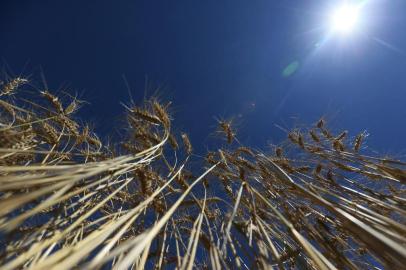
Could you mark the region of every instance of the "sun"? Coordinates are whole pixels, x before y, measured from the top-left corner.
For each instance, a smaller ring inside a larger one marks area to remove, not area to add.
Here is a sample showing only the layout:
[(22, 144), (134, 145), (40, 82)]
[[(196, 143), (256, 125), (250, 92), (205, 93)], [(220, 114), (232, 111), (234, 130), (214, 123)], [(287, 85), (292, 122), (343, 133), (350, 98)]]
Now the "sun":
[(359, 7), (358, 7), (354, 5), (347, 4), (343, 4), (345, 5), (340, 6), (333, 11), (331, 18), (331, 27), (334, 32), (337, 32), (345, 34), (349, 33), (354, 31), (357, 26), (357, 24), (359, 20)]

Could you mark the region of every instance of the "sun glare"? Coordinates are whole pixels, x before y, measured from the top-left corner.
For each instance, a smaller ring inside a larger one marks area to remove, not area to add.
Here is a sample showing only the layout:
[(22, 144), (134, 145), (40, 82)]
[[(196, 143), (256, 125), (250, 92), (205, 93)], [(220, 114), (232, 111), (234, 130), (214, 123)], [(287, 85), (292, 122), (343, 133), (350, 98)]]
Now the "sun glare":
[(332, 15), (331, 22), (331, 26), (333, 31), (343, 33), (350, 33), (356, 28), (359, 17), (359, 9), (357, 6), (353, 5), (346, 4), (346, 5), (341, 6), (334, 10)]

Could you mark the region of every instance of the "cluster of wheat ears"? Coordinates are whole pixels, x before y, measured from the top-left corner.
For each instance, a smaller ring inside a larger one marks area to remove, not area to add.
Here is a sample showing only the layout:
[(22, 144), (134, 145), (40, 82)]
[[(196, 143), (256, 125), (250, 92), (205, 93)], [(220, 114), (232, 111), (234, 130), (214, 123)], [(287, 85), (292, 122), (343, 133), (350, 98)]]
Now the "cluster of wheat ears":
[(0, 263), (1, 269), (162, 269), (361, 269), (386, 267), (393, 269), (404, 269), (406, 262), (406, 199), (405, 195), (406, 163), (392, 159), (363, 154), (363, 133), (353, 137), (344, 132), (335, 135), (322, 119), (308, 129), (297, 129), (290, 132), (286, 141), (266, 153), (240, 145), (231, 121), (219, 121), (218, 131), (224, 134), (224, 146), (209, 153), (197, 163), (190, 164), (191, 157), (195, 158), (191, 144), (186, 133), (176, 134), (172, 132), (168, 104), (163, 104), (153, 97), (139, 106), (127, 104), (125, 130), (117, 142), (105, 144), (88, 127), (73, 116), (83, 102), (65, 93), (58, 97), (49, 91), (35, 89), (24, 77), (2, 81), (0, 88)]

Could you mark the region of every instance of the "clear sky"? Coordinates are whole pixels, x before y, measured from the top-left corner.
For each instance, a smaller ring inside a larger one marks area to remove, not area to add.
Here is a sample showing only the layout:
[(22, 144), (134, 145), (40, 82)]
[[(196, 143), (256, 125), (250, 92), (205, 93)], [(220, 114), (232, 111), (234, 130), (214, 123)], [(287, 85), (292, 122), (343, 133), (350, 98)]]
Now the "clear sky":
[(0, 5), (0, 56), (6, 70), (33, 76), (37, 81), (40, 68), (44, 71), (49, 87), (54, 90), (63, 89), (80, 96), (91, 103), (83, 108), (81, 116), (95, 123), (98, 130), (104, 134), (120, 123), (123, 110), (120, 101), (128, 102), (130, 98), (122, 75), (127, 78), (133, 97), (138, 101), (144, 96), (145, 77), (154, 84), (162, 85), (161, 97), (173, 101), (177, 129), (188, 131), (195, 146), (203, 148), (215, 125), (214, 117), (234, 117), (238, 120), (241, 140), (253, 146), (262, 147), (269, 140), (277, 142), (286, 135), (274, 124), (287, 128), (311, 124), (324, 115), (335, 130), (348, 129), (353, 136), (364, 129), (371, 134), (368, 140), (371, 148), (394, 155), (405, 154), (406, 132), (406, 0), (380, 0), (352, 1), (352, 5), (360, 5), (359, 16), (352, 31), (336, 31), (332, 25), (332, 17), (343, 1), (310, 0), (260, 1), (217, 0), (205, 1), (182, 0), (172, 1), (112, 1), (99, 0), (35, 1), (1, 0)]

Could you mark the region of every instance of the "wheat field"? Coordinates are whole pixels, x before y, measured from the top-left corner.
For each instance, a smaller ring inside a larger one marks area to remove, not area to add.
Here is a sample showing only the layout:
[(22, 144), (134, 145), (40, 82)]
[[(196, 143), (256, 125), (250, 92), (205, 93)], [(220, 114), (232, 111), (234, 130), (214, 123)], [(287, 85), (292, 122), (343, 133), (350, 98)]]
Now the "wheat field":
[(84, 102), (66, 93), (56, 94), (49, 90), (35, 88), (25, 77), (2, 80), (0, 98), (0, 269), (299, 269), (405, 269), (406, 261), (406, 162), (392, 158), (364, 153), (365, 133), (333, 132), (323, 118), (307, 128), (295, 129), (289, 132), (286, 141), (267, 150), (252, 149), (238, 143), (238, 134), (231, 121), (219, 120), (217, 133), (222, 146), (198, 158), (187, 134), (173, 132), (170, 105), (152, 97), (141, 104), (125, 104), (126, 122), (122, 134), (115, 142), (100, 139), (85, 122), (75, 116)]

